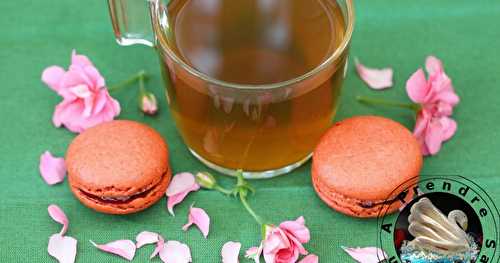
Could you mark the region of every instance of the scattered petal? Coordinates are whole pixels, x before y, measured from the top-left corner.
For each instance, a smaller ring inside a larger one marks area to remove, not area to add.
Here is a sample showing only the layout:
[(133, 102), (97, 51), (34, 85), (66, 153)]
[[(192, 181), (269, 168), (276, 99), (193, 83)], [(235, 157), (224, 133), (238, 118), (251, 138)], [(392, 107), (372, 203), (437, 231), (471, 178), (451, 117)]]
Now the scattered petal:
[(342, 247), (342, 249), (358, 262), (361, 263), (378, 263), (383, 260), (387, 258), (387, 254), (382, 250), (378, 248), (374, 247), (356, 248), (354, 248)]
[(91, 243), (97, 248), (105, 252), (111, 253), (122, 257), (130, 261), (134, 258), (136, 249), (136, 245), (130, 240), (119, 240), (115, 241), (105, 244), (99, 245), (90, 240)]
[(71, 237), (65, 236), (60, 235), (62, 234), (55, 234), (50, 237), (47, 250), (48, 250), (49, 255), (57, 259), (59, 263), (74, 263), (76, 256), (77, 244), (77, 240)]
[(143, 231), (136, 236), (136, 248), (140, 248), (145, 245), (150, 244), (157, 243), (159, 240), (159, 235), (156, 233), (147, 231)]
[(192, 188), (193, 185), (196, 184), (195, 177), (193, 174), (186, 172), (182, 173), (180, 173), (175, 175), (170, 183), (166, 192), (167, 197), (173, 196), (186, 191)]
[(161, 260), (165, 263), (187, 263), (192, 262), (191, 253), (189, 247), (185, 244), (183, 244), (177, 241), (168, 241), (163, 247), (159, 253), (160, 255)]
[(253, 259), (255, 262), (256, 263), (260, 263), (260, 259), (263, 249), (262, 243), (259, 247), (252, 247), (248, 249), (245, 253), (245, 257), (249, 259)]
[(200, 186), (196, 182), (194, 175), (190, 173), (179, 173), (174, 176), (167, 190), (166, 194), (168, 198), (167, 205), (168, 210), (171, 215), (174, 216), (173, 207), (177, 204), (183, 201), (190, 192), (199, 190)]
[(42, 177), (47, 184), (52, 185), (59, 183), (63, 181), (66, 174), (66, 167), (65, 162), (63, 158), (54, 157), (49, 151), (45, 151), (40, 158), (39, 170)]
[(210, 223), (210, 219), (208, 215), (203, 209), (199, 208), (191, 207), (189, 211), (188, 219), (188, 223), (181, 228), (185, 231), (193, 224), (195, 224), (200, 230), (205, 238), (207, 238), (209, 231)]
[(150, 259), (151, 259), (157, 256), (163, 248), (165, 243), (163, 238), (159, 235), (158, 237), (158, 241), (156, 245), (155, 249), (151, 255), (150, 254)]
[(223, 245), (221, 253), (222, 257), (222, 263), (237, 263), (239, 262), (238, 258), (241, 247), (241, 243), (237, 242), (229, 241)]
[(69, 221), (67, 217), (61, 208), (56, 205), (52, 204), (48, 206), (48, 212), (50, 217), (55, 221), (63, 225), (63, 226), (59, 234), (64, 236), (67, 231), (69, 225)]
[(360, 63), (356, 57), (355, 62), (357, 72), (360, 77), (367, 85), (373, 89), (378, 90), (385, 89), (393, 86), (393, 69), (391, 68), (377, 69), (369, 68)]
[(311, 254), (305, 257), (301, 260), (300, 259), (299, 263), (318, 263), (319, 261), (319, 259), (317, 255)]

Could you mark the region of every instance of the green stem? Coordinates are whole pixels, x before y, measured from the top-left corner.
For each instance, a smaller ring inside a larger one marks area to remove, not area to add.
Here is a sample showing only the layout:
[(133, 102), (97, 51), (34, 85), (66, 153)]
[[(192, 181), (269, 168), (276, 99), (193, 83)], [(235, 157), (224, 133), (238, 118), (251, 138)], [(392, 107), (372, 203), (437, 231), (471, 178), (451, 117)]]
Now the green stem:
[(146, 76), (146, 72), (143, 70), (142, 70), (132, 76), (128, 79), (112, 86), (108, 87), (108, 91), (113, 92), (113, 91), (117, 91), (137, 81), (142, 79), (143, 82)]
[(244, 206), (250, 214), (256, 220), (259, 225), (263, 225), (263, 221), (255, 212), (250, 206), (247, 201), (245, 197), (243, 195), (239, 194), (240, 198), (241, 201)]
[(420, 105), (413, 103), (403, 103), (394, 101), (390, 101), (383, 99), (370, 98), (362, 96), (357, 96), (356, 98), (358, 102), (371, 105), (380, 105), (390, 107), (396, 107), (409, 109), (413, 111), (417, 112), (421, 109)]
[(224, 194), (229, 195), (233, 192), (232, 191), (228, 189), (222, 187), (218, 185), (214, 185), (213, 189), (218, 191)]

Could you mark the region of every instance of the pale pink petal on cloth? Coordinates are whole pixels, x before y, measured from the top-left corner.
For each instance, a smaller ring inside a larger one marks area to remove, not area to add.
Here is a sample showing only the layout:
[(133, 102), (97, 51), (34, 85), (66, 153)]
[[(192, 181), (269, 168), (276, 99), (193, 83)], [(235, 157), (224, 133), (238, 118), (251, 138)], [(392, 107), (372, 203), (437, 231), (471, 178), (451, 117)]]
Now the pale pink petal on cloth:
[(159, 235), (158, 241), (156, 245), (155, 249), (151, 255), (150, 254), (150, 259), (151, 259), (157, 256), (163, 248), (165, 243), (163, 237)]
[(200, 186), (196, 183), (194, 175), (190, 173), (179, 173), (174, 176), (166, 192), (168, 198), (167, 202), (167, 206), (168, 210), (171, 215), (175, 215), (173, 211), (173, 207), (177, 204), (183, 201), (190, 192), (199, 190)]
[(71, 237), (65, 236), (60, 235), (62, 234), (55, 234), (50, 237), (47, 250), (50, 255), (58, 260), (59, 263), (72, 263), (75, 261), (77, 248), (77, 240)]
[(305, 225), (305, 221), (303, 217), (302, 216), (297, 219), (298, 220), (292, 221), (285, 221), (280, 224), (280, 228), (290, 233), (301, 243), (305, 243), (309, 242), (310, 238), (310, 234), (309, 230)]
[(59, 84), (61, 80), (65, 73), (64, 69), (58, 66), (50, 66), (43, 71), (41, 79), (48, 87), (57, 92), (58, 92), (60, 86)]
[(251, 259), (252, 259), (256, 262), (254, 263), (260, 263), (260, 259), (262, 252), (263, 248), (262, 244), (258, 247), (252, 247), (248, 249), (245, 253), (245, 257)]
[(140, 248), (145, 245), (149, 244), (153, 244), (158, 242), (159, 240), (159, 235), (156, 233), (147, 231), (143, 231), (137, 235), (136, 238), (136, 247), (139, 248)]
[(301, 260), (300, 259), (299, 263), (317, 263), (319, 262), (319, 258), (318, 256), (314, 254), (311, 254), (305, 257)]
[(95, 247), (105, 252), (111, 253), (122, 257), (130, 261), (134, 258), (136, 249), (136, 245), (130, 240), (118, 240), (105, 244), (97, 244), (92, 241), (90, 241)]
[(239, 255), (241, 247), (241, 243), (237, 242), (229, 241), (224, 244), (221, 251), (222, 261), (222, 263), (238, 263), (239, 261)]
[(200, 230), (205, 238), (207, 238), (209, 231), (210, 223), (210, 219), (208, 215), (203, 209), (199, 208), (191, 207), (189, 211), (188, 219), (188, 223), (181, 228), (185, 231), (192, 225), (195, 224)]
[(378, 90), (389, 88), (393, 86), (393, 68), (376, 69), (370, 68), (360, 63), (358, 59), (355, 59), (356, 68), (357, 72), (360, 77), (369, 87), (373, 89)]
[(387, 254), (382, 250), (378, 248), (372, 247), (358, 248), (354, 248), (342, 247), (342, 249), (358, 262), (361, 263), (378, 263), (383, 260), (387, 258)]
[(63, 225), (63, 226), (59, 234), (61, 235), (65, 235), (67, 231), (69, 225), (69, 221), (67, 217), (61, 208), (56, 205), (52, 204), (48, 206), (48, 212), (50, 217), (55, 221)]
[(177, 241), (168, 241), (163, 247), (160, 252), (160, 256), (161, 260), (165, 263), (187, 263), (192, 262), (191, 253), (189, 247), (185, 244), (183, 244)]
[(182, 172), (184, 173), (179, 173), (174, 176), (167, 189), (166, 194), (169, 197), (186, 191), (192, 188), (193, 185), (196, 184), (195, 177), (193, 174), (186, 172)]
[(407, 93), (411, 100), (417, 103), (424, 103), (428, 97), (430, 91), (430, 87), (427, 82), (424, 71), (421, 69), (419, 69), (409, 78), (406, 84), (406, 87)]
[(45, 151), (40, 157), (39, 170), (42, 177), (47, 184), (52, 185), (60, 183), (64, 180), (66, 173), (66, 167), (64, 158), (54, 157), (49, 151)]

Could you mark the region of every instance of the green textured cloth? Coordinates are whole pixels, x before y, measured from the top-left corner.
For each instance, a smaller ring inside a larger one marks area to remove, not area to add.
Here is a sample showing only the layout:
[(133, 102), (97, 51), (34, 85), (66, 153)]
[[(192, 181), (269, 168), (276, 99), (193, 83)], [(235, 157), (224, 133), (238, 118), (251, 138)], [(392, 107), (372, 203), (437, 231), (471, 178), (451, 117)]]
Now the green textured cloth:
[[(142, 68), (153, 75), (148, 85), (160, 99), (161, 112), (156, 118), (146, 117), (137, 111), (135, 92), (131, 89), (112, 94), (121, 102), (123, 110), (119, 118), (137, 120), (153, 126), (168, 140), (171, 152), (171, 164), (175, 172), (205, 170), (204, 166), (188, 153), (175, 128), (164, 99), (157, 57), (153, 49), (141, 46), (122, 48), (115, 43), (105, 0), (52, 0), (48, 1), (4, 0), (0, 2), (0, 200), (0, 262), (56, 262), (47, 254), (47, 243), (50, 235), (59, 231), (60, 227), (47, 216), (47, 204), (55, 203), (62, 207), (70, 219), (69, 235), (79, 239), (77, 262), (124, 262), (123, 259), (99, 252), (89, 244), (88, 239), (101, 243), (119, 239), (132, 239), (142, 230), (159, 231), (166, 239), (183, 241), (191, 247), (194, 262), (219, 262), (221, 245), (230, 240), (242, 241), (243, 249), (259, 244), (260, 230), (236, 199), (229, 199), (216, 192), (201, 191), (190, 195), (185, 202), (176, 207), (176, 218), (166, 213), (166, 201), (162, 200), (142, 213), (126, 216), (112, 216), (97, 213), (84, 207), (71, 195), (66, 182), (50, 187), (43, 182), (38, 171), (39, 155), (47, 149), (60, 156), (75, 135), (64, 129), (54, 128), (51, 121), (54, 106), (61, 100), (40, 81), (41, 71), (50, 64), (68, 65), (72, 48), (89, 56), (110, 84), (119, 82)], [(433, 0), (409, 1), (365, 0), (356, 2), (357, 20), (351, 53), (370, 66), (393, 66), (395, 70), (395, 88), (382, 92), (370, 91), (355, 74), (352, 63), (344, 87), (338, 119), (361, 114), (378, 114), (393, 118), (410, 128), (414, 125), (411, 113), (401, 110), (366, 107), (355, 102), (355, 95), (368, 95), (408, 101), (403, 85), (410, 74), (423, 65), (427, 54), (435, 54), (444, 61), (448, 73), (453, 79), (455, 87), (462, 100), (454, 115), (458, 123), (458, 132), (437, 156), (425, 159), (423, 176), (458, 174), (471, 178), (487, 190), (496, 203), (500, 202), (500, 19), (500, 0), (481, 1)], [(252, 182), (258, 191), (249, 201), (261, 215), (276, 223), (304, 215), (312, 235), (307, 250), (320, 256), (321, 262), (353, 262), (339, 246), (370, 246), (376, 243), (376, 220), (354, 219), (333, 211), (318, 199), (311, 186), (309, 163), (291, 174), (271, 180)], [(186, 221), (187, 210), (193, 201), (208, 212), (212, 220), (210, 236), (206, 241), (195, 228), (183, 233), (181, 227)], [(137, 250), (135, 262), (148, 262), (152, 247)], [(222, 184), (228, 186), (233, 180), (219, 175)]]

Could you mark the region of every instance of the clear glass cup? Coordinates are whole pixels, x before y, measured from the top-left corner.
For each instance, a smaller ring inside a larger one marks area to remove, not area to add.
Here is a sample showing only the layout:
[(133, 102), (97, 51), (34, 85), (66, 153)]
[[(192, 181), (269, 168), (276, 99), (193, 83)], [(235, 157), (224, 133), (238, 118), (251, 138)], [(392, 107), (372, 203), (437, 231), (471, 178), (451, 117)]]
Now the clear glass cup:
[[(330, 1), (336, 5), (342, 18), (343, 33), (336, 46), (316, 65), (306, 72), (292, 78), (277, 82), (248, 84), (228, 81), (233, 76), (229, 75), (224, 81), (195, 67), (179, 55), (176, 44), (176, 39), (170, 15), (177, 2), (189, 2), (172, 0), (167, 5), (158, 0), (108, 0), (113, 27), (117, 41), (121, 45), (141, 44), (157, 48), (165, 85), (167, 101), (179, 132), (191, 153), (207, 166), (224, 174), (233, 175), (239, 169), (243, 170), (245, 178), (267, 178), (286, 173), (298, 167), (309, 159), (314, 148), (322, 135), (331, 125), (337, 109), (339, 96), (346, 69), (348, 49), (353, 29), (354, 13), (352, 0), (316, 0), (321, 3)], [(300, 38), (295, 44), (306, 54), (315, 50), (309, 45), (314, 38)], [(252, 0), (269, 7), (274, 2), (288, 3), (283, 0)], [(268, 67), (267, 75), (279, 74), (266, 61), (262, 67)], [(235, 73), (245, 76), (245, 72), (240, 70)], [(225, 0), (197, 0), (213, 2)], [(218, 5), (211, 5), (212, 12)], [(200, 59), (212, 59), (202, 55)], [(250, 59), (261, 55), (255, 53)], [(287, 26), (293, 30), (293, 23)]]

